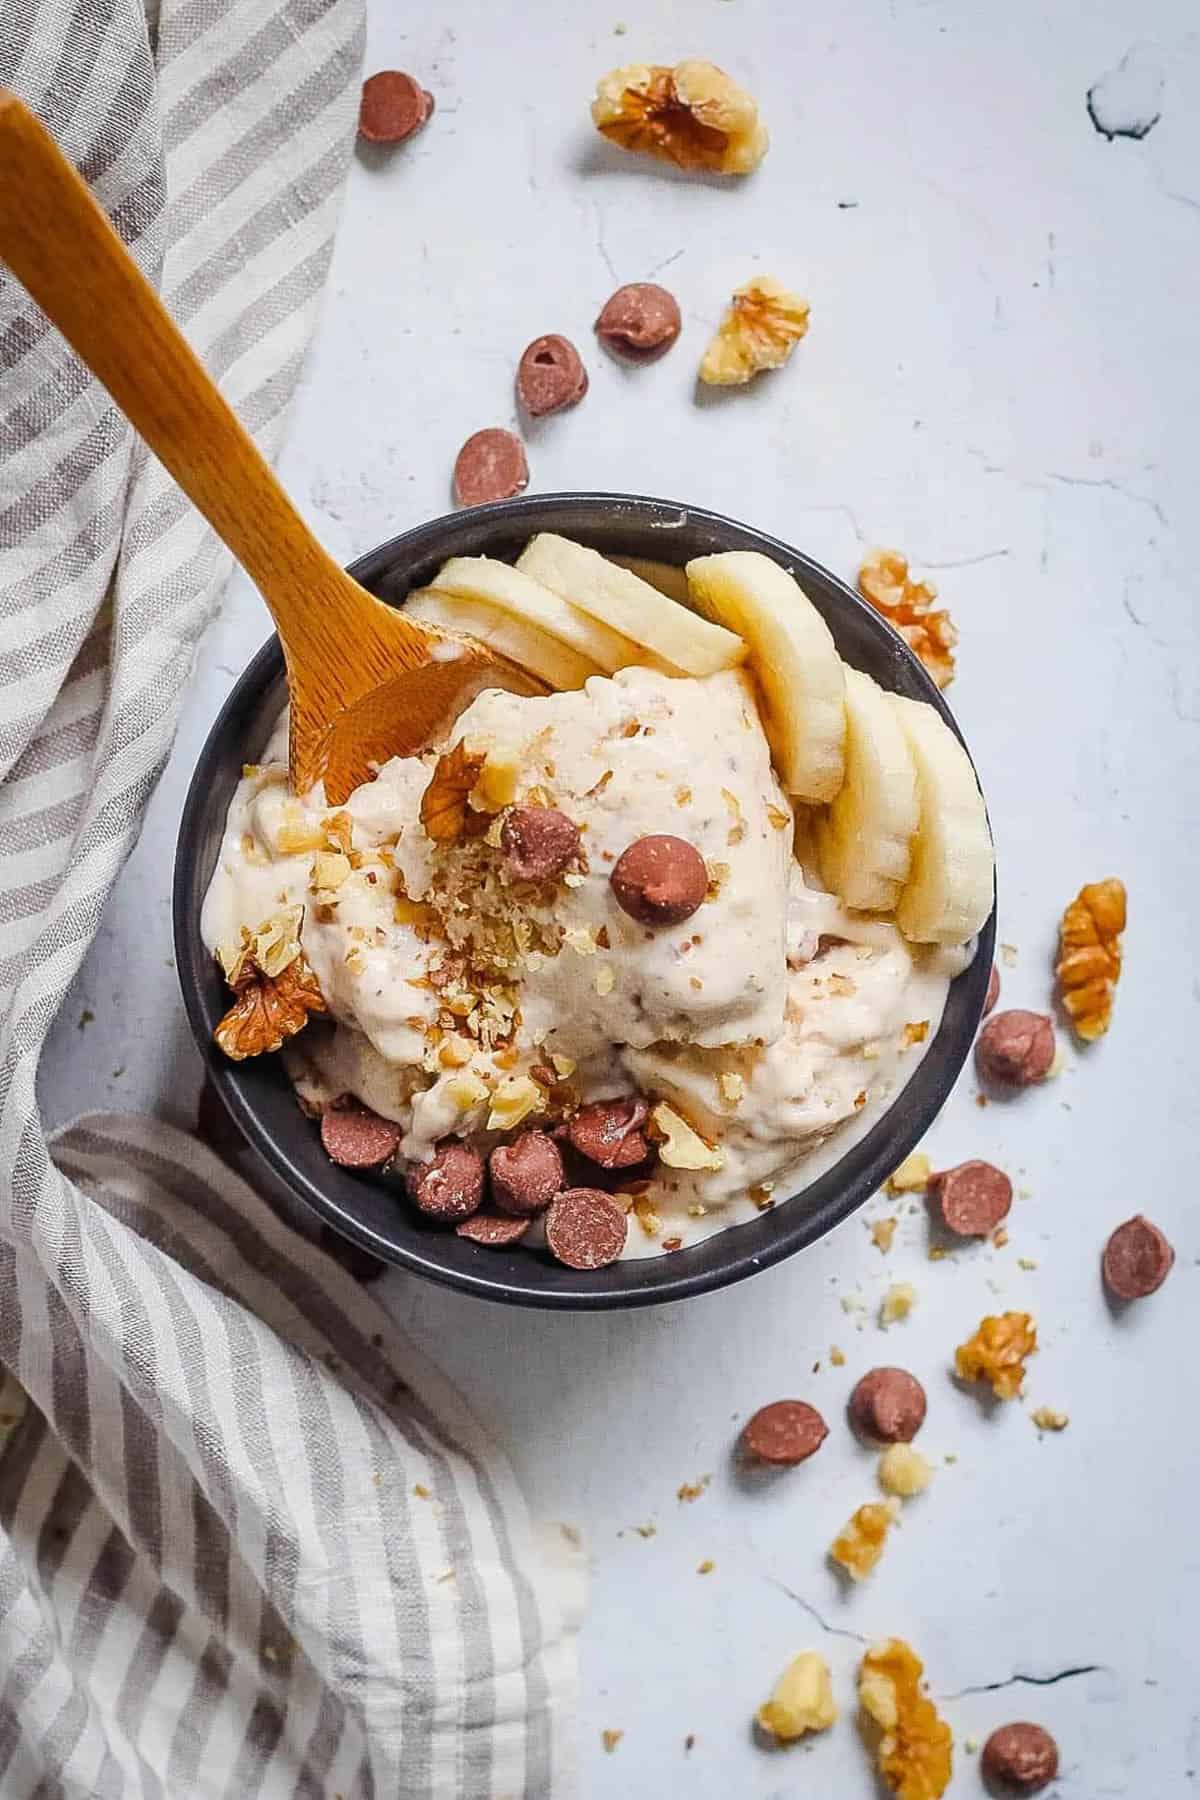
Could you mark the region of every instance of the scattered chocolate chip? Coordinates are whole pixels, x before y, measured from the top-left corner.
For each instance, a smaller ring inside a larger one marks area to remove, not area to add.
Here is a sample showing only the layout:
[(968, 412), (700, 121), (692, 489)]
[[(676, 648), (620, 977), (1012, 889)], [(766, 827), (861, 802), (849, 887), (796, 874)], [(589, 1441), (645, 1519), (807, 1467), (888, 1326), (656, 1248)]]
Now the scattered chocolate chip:
[(1052, 1067), (1057, 1050), (1052, 1020), (1049, 1016), (1019, 1009), (994, 1014), (983, 1026), (976, 1043), (976, 1061), (980, 1072), (986, 1079), (1004, 1086), (1025, 1087), (1044, 1079)]
[(556, 1144), (541, 1130), (531, 1129), (521, 1133), (512, 1143), (495, 1147), (489, 1158), (492, 1198), (503, 1213), (522, 1218), (531, 1217), (546, 1208), (563, 1187), (564, 1175), (562, 1156)]
[(508, 810), (501, 828), (501, 847), (511, 871), (518, 879), (539, 882), (557, 878), (579, 859), (581, 839), (578, 827), (570, 818), (556, 809), (518, 804)]
[(678, 303), (668, 291), (654, 283), (633, 283), (619, 288), (605, 304), (595, 323), (595, 331), (602, 341), (631, 360), (648, 362), (663, 354), (679, 337), (682, 322)]
[(829, 1433), (821, 1414), (807, 1403), (791, 1398), (765, 1405), (750, 1418), (742, 1433), (742, 1443), (748, 1453), (761, 1462), (782, 1467), (794, 1466), (814, 1455)]
[(1010, 1792), (1021, 1794), (1036, 1794), (1046, 1787), (1059, 1772), (1059, 1754), (1056, 1742), (1041, 1726), (1027, 1722), (1013, 1722), (994, 1731), (983, 1745), (981, 1767), (984, 1777)]
[(611, 1170), (630, 1168), (644, 1162), (651, 1153), (651, 1146), (643, 1130), (648, 1114), (648, 1104), (637, 1095), (590, 1103), (580, 1108), (569, 1120), (566, 1130), (567, 1139), (577, 1152), (602, 1168)]
[(851, 1424), (861, 1437), (884, 1443), (911, 1442), (924, 1422), (927, 1404), (924, 1389), (918, 1380), (907, 1371), (893, 1367), (880, 1367), (870, 1371), (860, 1379), (851, 1393), (848, 1408)]
[(1000, 979), (997, 966), (993, 962), (990, 973), (983, 1011), (983, 1017), (987, 1018), (993, 1011), (998, 1001), (1000, 990)]
[(414, 1164), (408, 1172), (407, 1185), (410, 1197), (417, 1209), (430, 1218), (450, 1222), (468, 1217), (478, 1209), (483, 1198), (484, 1170), (482, 1157), (475, 1148), (452, 1137), (437, 1145), (431, 1162)]
[(388, 1162), (398, 1149), (403, 1133), (400, 1125), (375, 1113), (347, 1095), (340, 1098), (321, 1115), (320, 1134), (325, 1152), (336, 1165), (349, 1169), (378, 1169)]
[(1174, 1262), (1174, 1250), (1160, 1229), (1142, 1215), (1136, 1215), (1115, 1229), (1108, 1239), (1103, 1252), (1102, 1271), (1105, 1284), (1116, 1299), (1128, 1301), (1149, 1296), (1163, 1284)]
[(528, 484), (529, 472), (523, 445), (513, 433), (499, 428), (486, 428), (470, 436), (460, 449), (454, 465), (454, 491), (460, 505), (472, 506), (509, 498), (523, 491)]
[(1012, 1201), (1012, 1182), (1003, 1171), (984, 1161), (973, 1160), (930, 1175), (927, 1192), (940, 1211), (941, 1218), (947, 1229), (959, 1237), (985, 1237), (1008, 1215)]
[(610, 881), (616, 901), (626, 913), (640, 923), (653, 926), (675, 925), (693, 916), (706, 897), (709, 877), (703, 858), (692, 844), (675, 836), (660, 834), (642, 837), (627, 847), (611, 870)]
[(404, 141), (424, 125), (434, 110), (434, 98), (410, 75), (402, 71), (386, 70), (372, 75), (363, 84), (358, 126), (360, 136), (371, 143), (390, 144)]
[(530, 1217), (519, 1218), (481, 1211), (455, 1225), (456, 1235), (480, 1244), (495, 1247), (503, 1247), (518, 1241), (526, 1235), (532, 1223)]
[(516, 380), (518, 399), (532, 417), (538, 418), (575, 406), (588, 390), (588, 376), (578, 352), (569, 340), (557, 334), (547, 334), (533, 340), (524, 351), (519, 362)]
[(551, 1253), (561, 1263), (576, 1270), (592, 1270), (615, 1262), (620, 1256), (626, 1241), (627, 1219), (617, 1202), (601, 1191), (587, 1188), (571, 1188), (563, 1191), (555, 1198), (546, 1216), (546, 1240)]

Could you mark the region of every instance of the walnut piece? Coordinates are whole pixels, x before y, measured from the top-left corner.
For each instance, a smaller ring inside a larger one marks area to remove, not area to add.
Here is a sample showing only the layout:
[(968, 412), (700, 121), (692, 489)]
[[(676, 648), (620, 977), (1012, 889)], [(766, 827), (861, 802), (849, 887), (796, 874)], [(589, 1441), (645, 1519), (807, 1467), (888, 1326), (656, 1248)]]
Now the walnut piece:
[(884, 1784), (902, 1800), (941, 1800), (952, 1774), (952, 1736), (948, 1725), (940, 1718), (933, 1703), (922, 1693), (923, 1664), (904, 1640), (890, 1639), (866, 1652), (859, 1669), (859, 1697), (865, 1729), (877, 1728), (876, 1762)]
[(907, 560), (899, 551), (882, 549), (874, 551), (860, 565), (857, 584), (861, 594), (883, 615), (918, 657), (940, 689), (948, 686), (955, 673), (954, 647), (959, 635), (947, 611), (931, 609), (938, 592), (934, 584), (912, 582)]
[(759, 372), (783, 366), (798, 341), (808, 332), (809, 303), (788, 290), (770, 276), (757, 277), (736, 290), (724, 318), (705, 351), (698, 371), (701, 382), (710, 385), (726, 386), (746, 384)]
[(887, 1289), (880, 1304), (878, 1322), (881, 1329), (902, 1321), (908, 1317), (916, 1303), (917, 1295), (915, 1287), (910, 1283), (896, 1283)]
[(960, 1379), (967, 1382), (988, 1381), (998, 1399), (1010, 1400), (1019, 1396), (1025, 1376), (1025, 1358), (1037, 1350), (1036, 1328), (1030, 1315), (1021, 1311), (983, 1317), (974, 1335), (955, 1349), (955, 1369)]
[(723, 1167), (724, 1156), (720, 1148), (709, 1145), (677, 1111), (665, 1102), (660, 1102), (653, 1109), (651, 1115), (652, 1134), (658, 1143), (660, 1160), (668, 1167), (696, 1171), (716, 1171)]
[(1126, 926), (1126, 889), (1118, 878), (1086, 884), (1064, 911), (1060, 927), (1060, 951), (1056, 969), (1062, 1005), (1069, 1016), (1076, 1036), (1087, 1043), (1106, 1034), (1111, 1020), (1115, 989), (1122, 967), (1120, 936)]
[(297, 944), (296, 953), (277, 974), (268, 974), (250, 957), (243, 958), (236, 978), (229, 981), (237, 998), (213, 1031), (216, 1043), (229, 1058), (236, 1061), (279, 1050), (285, 1041), (303, 1028), (310, 1014), (328, 1010), (316, 978)]
[(468, 820), (468, 798), (480, 775), (486, 759), (484, 753), (470, 753), (462, 741), (440, 756), (420, 802), (420, 821), (428, 836), (436, 842), (447, 843), (454, 842), (465, 836)]
[(921, 1152), (913, 1152), (895, 1169), (885, 1184), (888, 1191), (894, 1195), (925, 1191), (933, 1168), (929, 1156)]
[(872, 1572), (882, 1556), (888, 1533), (900, 1510), (899, 1501), (893, 1498), (885, 1502), (869, 1502), (858, 1508), (831, 1546), (829, 1553), (832, 1559), (856, 1581), (862, 1580)]
[(625, 149), (652, 155), (686, 169), (701, 168), (718, 174), (743, 175), (755, 170), (765, 154), (770, 140), (759, 120), (756, 101), (713, 64), (692, 59), (676, 65), (631, 65), (613, 70), (600, 79), (591, 111), (594, 123), (602, 135)]
[(788, 1666), (778, 1680), (769, 1700), (757, 1709), (756, 1721), (763, 1730), (780, 1742), (794, 1742), (808, 1733), (826, 1730), (837, 1720), (838, 1712), (833, 1696), (829, 1666), (819, 1654), (810, 1651), (799, 1654)]
[(1039, 1432), (1049, 1431), (1058, 1432), (1066, 1429), (1069, 1424), (1069, 1416), (1064, 1412), (1046, 1405), (1041, 1405), (1030, 1414), (1032, 1421)]
[(910, 1498), (924, 1491), (932, 1480), (933, 1466), (908, 1442), (897, 1442), (890, 1445), (881, 1456), (877, 1472), (880, 1484), (886, 1493), (903, 1498)]

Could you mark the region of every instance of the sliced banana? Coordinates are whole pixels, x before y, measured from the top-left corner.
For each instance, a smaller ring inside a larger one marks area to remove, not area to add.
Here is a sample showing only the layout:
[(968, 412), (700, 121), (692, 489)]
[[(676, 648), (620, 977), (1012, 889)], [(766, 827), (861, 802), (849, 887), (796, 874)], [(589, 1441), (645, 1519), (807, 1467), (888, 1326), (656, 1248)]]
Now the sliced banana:
[(573, 650), (606, 673), (647, 662), (646, 652), (633, 640), (603, 624), (549, 588), (506, 563), (488, 557), (461, 557), (448, 560), (439, 570), (430, 585), (434, 591), (485, 602), (530, 623)]
[(577, 607), (645, 647), (674, 673), (703, 677), (742, 662), (747, 649), (736, 635), (676, 604), (646, 582), (591, 549), (549, 532), (536, 535), (516, 562), (517, 570), (550, 588)]
[(828, 627), (796, 581), (772, 559), (758, 552), (729, 552), (694, 559), (685, 566), (691, 595), (702, 613), (744, 637), (762, 696), (763, 723), (781, 781), (788, 792), (808, 802), (830, 802), (841, 787), (844, 770), (845, 711), (843, 666)]
[(652, 586), (667, 597), (690, 610), (692, 606), (685, 570), (681, 565), (667, 563), (656, 559), (614, 556), (610, 560)]
[(599, 666), (528, 621), (481, 600), (440, 593), (430, 588), (413, 591), (405, 602), (406, 610), (414, 617), (438, 628), (476, 638), (556, 690), (580, 689), (589, 677), (602, 673)]
[(892, 694), (889, 698), (906, 736), (916, 770), (920, 822), (913, 840), (910, 872), (896, 907), (897, 924), (908, 939), (920, 943), (961, 944), (977, 932), (987, 920), (993, 904), (994, 854), (984, 804), (971, 763), (957, 738), (932, 706)]
[(919, 822), (916, 769), (904, 729), (889, 697), (864, 673), (845, 665), (845, 781), (833, 801), (815, 822), (815, 843), (821, 875), (826, 887), (852, 909), (873, 912), (893, 912), (910, 869), (910, 846)]

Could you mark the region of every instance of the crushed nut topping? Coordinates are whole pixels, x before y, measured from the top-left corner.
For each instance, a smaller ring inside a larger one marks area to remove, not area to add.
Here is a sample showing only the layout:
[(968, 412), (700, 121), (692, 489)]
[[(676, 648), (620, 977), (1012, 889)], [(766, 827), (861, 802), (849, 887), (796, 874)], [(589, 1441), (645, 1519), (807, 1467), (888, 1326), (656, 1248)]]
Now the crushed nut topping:
[(1037, 1350), (1037, 1329), (1030, 1315), (1021, 1311), (983, 1317), (975, 1334), (955, 1350), (955, 1368), (960, 1379), (967, 1382), (988, 1381), (998, 1399), (1010, 1400), (1019, 1396), (1025, 1376), (1025, 1358)]
[(1066, 1429), (1069, 1423), (1069, 1414), (1044, 1405), (1031, 1412), (1031, 1420), (1039, 1431), (1047, 1431), (1058, 1432)]
[(1062, 1004), (1078, 1037), (1085, 1042), (1095, 1041), (1107, 1032), (1111, 1019), (1115, 990), (1122, 964), (1120, 937), (1126, 926), (1126, 889), (1118, 878), (1110, 878), (1085, 885), (1064, 911), (1060, 927), (1060, 950), (1056, 970)]
[(877, 1729), (876, 1761), (883, 1783), (901, 1800), (941, 1800), (952, 1774), (952, 1735), (949, 1727), (939, 1716), (933, 1703), (922, 1691), (923, 1665), (907, 1643), (894, 1638), (868, 1650), (860, 1663), (859, 1698), (864, 1720)]
[(485, 754), (468, 752), (465, 742), (461, 741), (439, 757), (420, 804), (420, 821), (427, 835), (437, 843), (453, 843), (465, 836), (468, 820), (468, 799), (484, 766)]
[(890, 1445), (882, 1454), (877, 1471), (880, 1484), (886, 1493), (903, 1498), (913, 1497), (926, 1490), (932, 1478), (933, 1469), (926, 1459), (907, 1442), (898, 1442)]
[(309, 1014), (328, 1010), (316, 978), (299, 944), (300, 908), (293, 908), (260, 926), (254, 934), (244, 930), (242, 943), (232, 955), (226, 951), (219, 957), (236, 999), (213, 1031), (216, 1043), (228, 1057), (238, 1061), (277, 1050), (306, 1025)]
[(760, 1728), (781, 1742), (792, 1742), (810, 1733), (826, 1730), (837, 1720), (838, 1712), (833, 1696), (829, 1665), (819, 1654), (810, 1651), (802, 1653), (791, 1662), (780, 1677), (769, 1700), (758, 1708), (755, 1717)]
[(600, 79), (591, 111), (596, 128), (609, 140), (629, 150), (652, 155), (686, 169), (701, 168), (720, 174), (748, 174), (760, 164), (770, 141), (759, 120), (756, 101), (713, 64), (694, 60), (671, 66), (631, 65), (613, 70)]
[(888, 1191), (894, 1195), (924, 1191), (928, 1185), (932, 1170), (930, 1158), (922, 1152), (913, 1152), (902, 1162), (887, 1180), (886, 1185)]
[(866, 1578), (877, 1565), (883, 1553), (888, 1533), (899, 1513), (899, 1502), (893, 1498), (883, 1502), (869, 1502), (858, 1508), (831, 1546), (829, 1555), (855, 1582)]
[(760, 372), (779, 368), (787, 361), (798, 341), (807, 333), (810, 309), (807, 301), (787, 290), (771, 276), (757, 277), (735, 291), (728, 309), (700, 362), (699, 379), (707, 385), (744, 385)]
[(900, 1283), (889, 1287), (882, 1300), (879, 1311), (879, 1326), (885, 1329), (892, 1324), (903, 1321), (909, 1316), (917, 1300), (916, 1290), (911, 1283)]
[(652, 1135), (658, 1142), (660, 1159), (666, 1166), (679, 1169), (716, 1171), (724, 1166), (724, 1155), (720, 1148), (709, 1144), (674, 1108), (661, 1101), (653, 1109), (651, 1115)]
[(872, 1243), (885, 1255), (890, 1251), (899, 1220), (894, 1215), (873, 1220), (869, 1227)]
[(918, 657), (940, 689), (948, 686), (956, 671), (953, 650), (959, 636), (948, 612), (931, 610), (938, 591), (932, 583), (915, 583), (910, 579), (908, 561), (899, 551), (883, 549), (872, 552), (863, 562), (858, 573), (858, 590), (888, 621)]
[(707, 1490), (711, 1481), (711, 1474), (705, 1474), (696, 1482), (681, 1484), (677, 1491), (677, 1499), (682, 1503), (690, 1503), (699, 1499)]

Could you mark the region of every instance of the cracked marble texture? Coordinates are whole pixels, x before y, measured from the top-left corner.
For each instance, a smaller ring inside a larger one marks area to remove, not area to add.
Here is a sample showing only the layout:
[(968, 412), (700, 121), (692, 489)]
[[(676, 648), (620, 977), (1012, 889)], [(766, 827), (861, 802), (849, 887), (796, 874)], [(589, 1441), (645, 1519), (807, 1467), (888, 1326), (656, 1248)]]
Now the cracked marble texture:
[[(1193, 1), (850, 0), (831, 8), (785, 0), (526, 0), (520, 34), (492, 0), (449, 0), (444, 8), (372, 7), (369, 64), (411, 68), (439, 98), (430, 127), (395, 156), (355, 161), (319, 344), (297, 404), (283, 474), (333, 550), (346, 557), (448, 506), (453, 455), (474, 429), (515, 423), (512, 371), (525, 343), (550, 330), (573, 338), (592, 375), (584, 404), (530, 433), (531, 490), (621, 487), (712, 506), (777, 532), (850, 577), (865, 546), (893, 543), (934, 576), (962, 637), (950, 696), (983, 773), (998, 845), (1003, 1004), (1044, 1006), (1058, 913), (1084, 880), (1120, 874), (1131, 892), (1126, 961), (1111, 1035), (1042, 1089), (981, 1111), (965, 1078), (925, 1145), (937, 1166), (982, 1156), (1009, 1170), (1017, 1190), (1005, 1250), (974, 1246), (930, 1264), (923, 1216), (905, 1202), (870, 1207), (901, 1218), (887, 1257), (857, 1218), (805, 1257), (694, 1305), (617, 1317), (510, 1315), (389, 1275), (377, 1290), (510, 1441), (538, 1509), (584, 1531), (595, 1574), (583, 1659), (582, 1792), (590, 1800), (679, 1792), (697, 1800), (871, 1799), (873, 1783), (851, 1721), (859, 1640), (897, 1633), (913, 1642), (960, 1744), (1015, 1716), (1044, 1721), (1063, 1747), (1062, 1799), (1183, 1800), (1200, 1791), (1195, 1621), (1200, 1611), (1193, 1372), (1200, 1224), (1195, 1196), (1200, 858), (1200, 620), (1195, 533), (1200, 372), (1200, 21)], [(42, 1099), (52, 1123), (92, 1106), (147, 1105), (186, 1119), (199, 1077), (170, 963), (167, 873), (190, 763), (233, 678), (268, 631), (262, 605), (242, 580), (205, 646), (173, 760), (43, 1068)], [(695, 182), (599, 145), (586, 116), (594, 80), (611, 65), (709, 55), (758, 95), (773, 145), (760, 171), (743, 183)], [(853, 1380), (881, 1360), (911, 1367), (930, 1394), (920, 1448), (937, 1467), (929, 1492), (907, 1503), (874, 1577), (845, 1593), (824, 1560), (827, 1545), (857, 1505), (876, 1496), (875, 1462), (841, 1422)], [(697, 407), (695, 366), (733, 286), (766, 271), (810, 298), (811, 328), (786, 371)], [(1032, 1310), (1042, 1346), (1030, 1363), (1027, 1401), (984, 1413), (948, 1376), (953, 1347), (991, 1310)], [(810, 1750), (765, 1754), (749, 1723), (787, 1661), (807, 1647), (830, 1658), (843, 1721)], [(682, 339), (659, 363), (630, 370), (596, 349), (591, 323), (613, 287), (657, 271), (684, 311)], [(759, 1404), (791, 1394), (820, 1407), (831, 1435), (813, 1461), (764, 1484), (746, 1484), (729, 1457), (740, 1424)], [(1113, 1318), (1098, 1289), (1098, 1254), (1108, 1228), (1140, 1209), (1168, 1231), (1178, 1260), (1161, 1293)], [(1143, 139), (1098, 134), (1084, 97), (1140, 45), (1162, 68), (1161, 118)], [(839, 1303), (906, 1279), (919, 1290), (913, 1316), (884, 1337)], [(1067, 1430), (1039, 1437), (1028, 1412), (1043, 1403), (1071, 1414)], [(976, 1764), (960, 1750), (952, 1796), (980, 1794)], [(695, 1505), (679, 1505), (676, 1488), (712, 1472)]]

